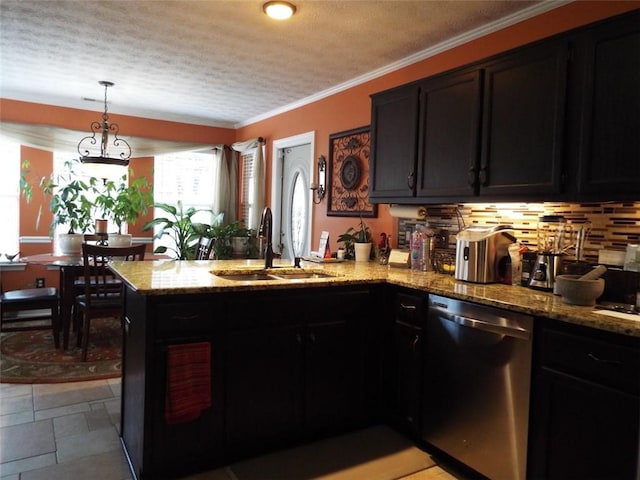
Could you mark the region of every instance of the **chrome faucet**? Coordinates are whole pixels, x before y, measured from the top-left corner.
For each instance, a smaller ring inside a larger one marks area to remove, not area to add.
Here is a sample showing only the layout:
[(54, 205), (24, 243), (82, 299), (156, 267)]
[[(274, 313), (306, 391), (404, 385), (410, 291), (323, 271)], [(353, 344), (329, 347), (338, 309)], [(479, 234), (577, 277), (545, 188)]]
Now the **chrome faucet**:
[(258, 236), (266, 242), (264, 249), (265, 268), (271, 268), (273, 265), (272, 233), (272, 213), (270, 207), (265, 207), (262, 212), (260, 224), (258, 232)]

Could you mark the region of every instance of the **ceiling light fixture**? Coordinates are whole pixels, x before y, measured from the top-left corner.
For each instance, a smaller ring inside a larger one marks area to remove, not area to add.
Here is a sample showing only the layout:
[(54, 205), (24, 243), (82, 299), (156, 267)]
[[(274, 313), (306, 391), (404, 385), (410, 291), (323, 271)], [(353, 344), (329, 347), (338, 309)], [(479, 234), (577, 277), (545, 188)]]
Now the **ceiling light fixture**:
[(263, 10), (265, 14), (271, 18), (279, 20), (285, 20), (291, 17), (296, 11), (296, 6), (289, 2), (285, 1), (268, 1), (263, 6)]
[[(128, 166), (131, 153), (131, 148), (128, 142), (118, 137), (119, 129), (118, 125), (114, 123), (109, 124), (108, 120), (107, 105), (107, 89), (115, 84), (109, 81), (99, 81), (99, 84), (105, 86), (104, 103), (104, 111), (101, 122), (94, 121), (91, 125), (92, 135), (82, 138), (77, 147), (81, 163), (106, 164), (124, 166)], [(116, 157), (110, 157), (108, 151), (110, 133), (113, 133), (113, 139), (112, 146), (120, 152)], [(100, 132), (100, 155), (91, 155), (90, 149), (99, 142), (95, 135)]]

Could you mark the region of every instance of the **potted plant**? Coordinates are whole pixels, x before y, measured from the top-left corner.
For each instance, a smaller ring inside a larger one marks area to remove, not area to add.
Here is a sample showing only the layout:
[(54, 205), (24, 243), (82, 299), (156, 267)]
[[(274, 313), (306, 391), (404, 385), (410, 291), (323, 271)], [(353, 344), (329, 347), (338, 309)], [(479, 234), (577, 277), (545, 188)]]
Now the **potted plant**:
[(40, 187), (46, 195), (50, 195), (51, 199), (49, 204), (53, 217), (49, 231), (54, 235), (57, 225), (66, 225), (70, 228), (67, 233), (58, 235), (58, 242), (61, 252), (67, 254), (80, 254), (84, 232), (92, 226), (92, 219), (93, 203), (87, 194), (91, 191), (91, 185), (82, 180), (73, 177), (73, 167), (77, 160), (71, 160), (64, 163), (65, 172), (56, 177), (44, 178), (40, 181)]
[[(102, 189), (95, 188), (98, 193), (95, 200), (96, 208), (101, 211), (103, 216), (113, 222), (117, 227), (117, 233), (109, 233), (109, 244), (113, 246), (126, 246), (131, 244), (131, 235), (123, 233), (122, 228), (124, 224), (135, 224), (139, 216), (145, 214), (153, 201), (153, 196), (146, 178), (142, 177), (135, 178), (127, 185), (127, 176), (123, 175), (117, 183), (111, 180), (105, 182)], [(133, 171), (129, 170), (131, 178)]]
[(223, 223), (223, 212), (217, 216), (212, 225), (211, 230), (209, 235), (215, 239), (213, 249), (217, 259), (221, 260), (235, 258), (254, 258), (257, 254), (257, 248), (255, 240), (256, 236), (254, 230), (245, 227), (240, 220), (227, 224)]
[(360, 222), (357, 228), (350, 227), (342, 234), (338, 238), (338, 242), (343, 243), (345, 250), (345, 258), (355, 258), (356, 261), (368, 261), (372, 255), (372, 251), (371, 247), (372, 243), (372, 237), (370, 229), (364, 222), (362, 218), (360, 218)]
[(153, 237), (155, 239), (160, 238), (165, 235), (169, 236), (173, 243), (172, 247), (160, 246), (155, 249), (153, 253), (164, 253), (171, 249), (175, 254), (178, 260), (186, 260), (193, 259), (195, 251), (196, 244), (200, 236), (210, 235), (211, 226), (206, 224), (193, 222), (192, 217), (200, 212), (210, 212), (209, 210), (199, 209), (192, 207), (185, 209), (181, 201), (178, 201), (176, 206), (165, 203), (155, 203), (154, 207), (166, 212), (168, 216), (155, 218), (144, 225), (143, 230), (146, 231), (152, 229), (156, 226), (160, 227)]

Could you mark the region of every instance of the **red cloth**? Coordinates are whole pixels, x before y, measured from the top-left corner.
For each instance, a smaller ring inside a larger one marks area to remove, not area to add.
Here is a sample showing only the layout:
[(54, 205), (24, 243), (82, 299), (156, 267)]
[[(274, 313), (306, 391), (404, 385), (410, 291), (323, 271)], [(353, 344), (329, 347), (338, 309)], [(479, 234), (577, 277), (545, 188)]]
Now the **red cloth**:
[(165, 422), (170, 425), (190, 422), (198, 418), (204, 410), (211, 406), (211, 355), (209, 342), (169, 345), (167, 353), (167, 377), (165, 407)]

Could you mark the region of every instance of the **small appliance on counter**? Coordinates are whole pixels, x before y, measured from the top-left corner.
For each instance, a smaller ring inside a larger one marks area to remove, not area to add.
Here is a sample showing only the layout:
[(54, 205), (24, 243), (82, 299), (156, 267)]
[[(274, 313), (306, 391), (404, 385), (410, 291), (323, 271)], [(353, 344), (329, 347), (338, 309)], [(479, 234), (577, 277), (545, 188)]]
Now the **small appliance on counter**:
[(478, 283), (492, 283), (498, 281), (498, 264), (508, 253), (508, 246), (516, 242), (516, 238), (510, 233), (513, 229), (504, 225), (489, 227), (469, 227), (460, 231), (456, 238), (456, 262), (454, 279)]
[(547, 291), (553, 291), (557, 275), (562, 274), (562, 265), (566, 250), (571, 247), (570, 243), (571, 237), (571, 227), (563, 216), (557, 215), (547, 215), (539, 218), (537, 229), (537, 242), (538, 248), (536, 260), (530, 275), (529, 282), (529, 287)]

